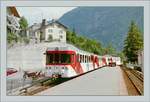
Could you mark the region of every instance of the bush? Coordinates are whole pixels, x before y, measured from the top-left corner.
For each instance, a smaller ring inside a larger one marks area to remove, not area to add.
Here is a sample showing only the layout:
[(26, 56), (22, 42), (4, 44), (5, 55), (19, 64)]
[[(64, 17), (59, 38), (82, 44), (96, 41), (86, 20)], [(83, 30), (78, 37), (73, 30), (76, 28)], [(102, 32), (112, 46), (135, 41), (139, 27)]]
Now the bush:
[(18, 38), (16, 34), (9, 32), (7, 36), (7, 41), (9, 44), (15, 41), (16, 42), (18, 42)]

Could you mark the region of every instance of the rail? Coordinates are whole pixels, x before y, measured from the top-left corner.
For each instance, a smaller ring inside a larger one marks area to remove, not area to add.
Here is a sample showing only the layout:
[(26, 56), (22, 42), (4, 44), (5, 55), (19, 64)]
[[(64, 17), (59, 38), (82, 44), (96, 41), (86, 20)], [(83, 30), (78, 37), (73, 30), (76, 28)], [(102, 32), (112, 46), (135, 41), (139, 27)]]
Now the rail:
[(144, 92), (142, 91), (144, 90), (143, 85), (143, 74), (133, 69), (123, 68), (124, 71), (134, 86), (137, 91), (139, 95), (143, 95)]
[(47, 78), (43, 78), (43, 79), (38, 80), (34, 82), (29, 86), (25, 87), (21, 89), (20, 90), (20, 94), (18, 95), (24, 95), (28, 96), (29, 95), (33, 95), (37, 93), (45, 90), (46, 89), (54, 86), (64, 82), (70, 79), (66, 78), (68, 79), (62, 78), (64, 79), (60, 78), (54, 79)]

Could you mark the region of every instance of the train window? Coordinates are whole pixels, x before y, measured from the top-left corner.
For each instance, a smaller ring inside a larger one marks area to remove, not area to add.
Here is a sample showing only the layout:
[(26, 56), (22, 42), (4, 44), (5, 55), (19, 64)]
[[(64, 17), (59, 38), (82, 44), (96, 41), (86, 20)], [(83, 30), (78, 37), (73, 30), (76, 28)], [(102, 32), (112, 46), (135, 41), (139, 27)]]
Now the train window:
[(72, 54), (71, 55), (71, 62), (74, 62), (75, 58), (74, 56), (76, 55)]
[(91, 61), (93, 61), (93, 56), (91, 56)]
[(88, 57), (86, 55), (86, 62), (88, 62)]
[(46, 64), (57, 64), (61, 63), (66, 64), (71, 63), (71, 55), (69, 54), (62, 54), (56, 53), (54, 54), (47, 54), (46, 59)]
[(86, 55), (86, 62), (88, 62), (88, 57)]
[(54, 59), (54, 63), (59, 63), (60, 59), (59, 61), (59, 55), (60, 54), (56, 53), (53, 55), (55, 56)]
[(85, 60), (84, 55), (82, 55), (83, 57), (81, 58), (83, 58), (82, 62), (84, 63), (84, 58)]
[(69, 54), (61, 54), (61, 63), (71, 63), (71, 55)]
[(80, 55), (80, 64), (82, 61), (82, 55)]
[(76, 60), (78, 62), (80, 62), (80, 58), (78, 53), (77, 55)]
[(54, 55), (55, 54), (47, 54), (46, 59), (46, 64), (53, 63)]
[(88, 62), (87, 55), (86, 57), (86, 64)]

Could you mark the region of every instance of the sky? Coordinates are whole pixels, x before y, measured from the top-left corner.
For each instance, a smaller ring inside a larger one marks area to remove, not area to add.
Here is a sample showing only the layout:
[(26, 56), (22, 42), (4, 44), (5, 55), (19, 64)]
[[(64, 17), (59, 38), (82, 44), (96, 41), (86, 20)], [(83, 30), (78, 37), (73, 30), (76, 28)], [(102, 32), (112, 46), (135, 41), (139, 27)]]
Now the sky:
[(38, 23), (42, 21), (42, 19), (50, 20), (53, 19), (59, 19), (62, 15), (75, 8), (77, 7), (16, 7), (18, 12), (20, 15), (20, 16), (24, 16), (27, 20), (30, 26), (31, 25), (35, 23)]

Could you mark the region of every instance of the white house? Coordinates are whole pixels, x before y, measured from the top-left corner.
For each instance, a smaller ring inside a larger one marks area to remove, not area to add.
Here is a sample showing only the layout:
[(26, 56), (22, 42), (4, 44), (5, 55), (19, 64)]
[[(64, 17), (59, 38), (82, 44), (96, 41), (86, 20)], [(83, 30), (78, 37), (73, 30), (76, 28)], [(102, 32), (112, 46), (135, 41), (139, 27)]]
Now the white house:
[(38, 23), (34, 23), (33, 25), (27, 28), (26, 32), (27, 36), (30, 40), (31, 41), (33, 41), (36, 42), (34, 41), (38, 39), (37, 33), (36, 35), (37, 30), (41, 27), (41, 23), (37, 24)]
[(56, 40), (62, 42), (66, 42), (66, 35), (67, 27), (60, 23), (61, 22), (55, 21), (51, 20), (53, 21), (47, 25), (46, 24), (44, 31), (45, 29), (44, 33), (45, 31), (45, 41), (48, 41), (49, 39)]
[[(31, 39), (31, 35), (33, 40), (33, 38), (36, 39), (37, 42), (38, 40), (38, 42), (42, 40), (43, 41), (55, 41), (66, 42), (66, 35), (67, 27), (58, 21), (54, 20), (53, 20), (46, 22), (46, 21), (44, 18), (41, 24), (39, 24), (33, 25), (32, 28), (30, 26), (30, 31), (28, 30), (29, 33), (28, 34), (30, 37)], [(34, 28), (36, 28), (37, 26), (37, 29), (33, 29)], [(32, 30), (32, 34), (31, 31), (31, 29)]]
[(14, 34), (18, 35), (18, 33), (19, 33), (21, 29), (20, 28), (19, 19), (20, 21), (20, 16), (15, 7), (10, 7), (12, 6), (8, 7), (7, 8), (7, 24), (8, 32), (14, 33)]

